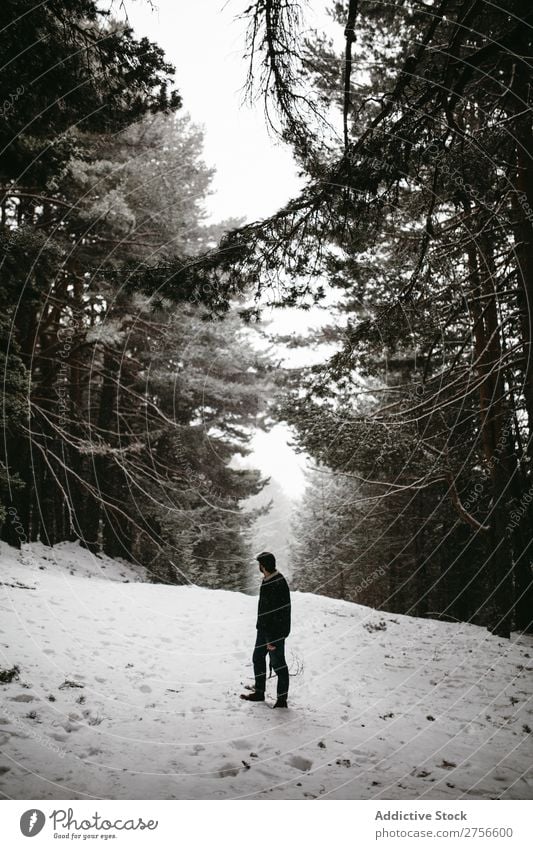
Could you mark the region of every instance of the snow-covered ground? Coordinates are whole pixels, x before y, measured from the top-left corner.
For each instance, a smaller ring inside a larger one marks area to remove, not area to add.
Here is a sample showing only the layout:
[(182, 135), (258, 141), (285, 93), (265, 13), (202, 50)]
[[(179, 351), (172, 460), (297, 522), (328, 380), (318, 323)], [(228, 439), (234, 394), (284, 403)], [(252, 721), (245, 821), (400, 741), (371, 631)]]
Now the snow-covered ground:
[[(387, 799), (532, 798), (532, 639), (515, 635), (510, 642), (490, 635), (483, 628), (381, 613), (361, 606), (306, 594), (293, 593), (293, 632), (287, 644), (292, 676), (289, 710), (270, 710), (268, 704), (246, 704), (237, 697), (252, 677), (250, 658), (254, 639), (256, 598), (235, 593), (141, 583), (139, 572), (126, 564), (92, 556), (71, 543), (50, 548), (26, 545), (21, 553), (2, 544), (0, 551), (0, 670), (19, 666), (19, 678), (0, 686), (0, 796), (8, 798), (145, 798), (154, 799), (291, 798), (378, 798)], [(270, 704), (276, 688), (274, 676), (267, 687)]]

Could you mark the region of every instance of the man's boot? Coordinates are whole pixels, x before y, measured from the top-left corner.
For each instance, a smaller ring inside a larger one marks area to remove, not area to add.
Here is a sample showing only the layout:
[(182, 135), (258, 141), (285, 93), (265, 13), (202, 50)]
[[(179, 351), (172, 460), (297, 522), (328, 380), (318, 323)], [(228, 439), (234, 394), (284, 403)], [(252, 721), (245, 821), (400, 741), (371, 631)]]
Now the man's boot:
[(250, 701), (254, 702), (265, 701), (265, 696), (264, 692), (257, 691), (253, 691), (246, 694), (241, 694), (240, 698), (244, 700)]
[(288, 706), (286, 697), (278, 697), (276, 702), (273, 706), (273, 708), (287, 708)]

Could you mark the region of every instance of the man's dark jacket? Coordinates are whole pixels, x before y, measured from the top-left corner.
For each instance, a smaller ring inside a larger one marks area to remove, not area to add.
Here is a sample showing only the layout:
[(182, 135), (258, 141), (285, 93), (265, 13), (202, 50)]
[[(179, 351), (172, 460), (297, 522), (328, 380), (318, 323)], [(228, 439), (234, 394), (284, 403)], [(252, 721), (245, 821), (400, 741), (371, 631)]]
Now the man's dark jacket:
[(257, 630), (261, 631), (267, 643), (272, 643), (278, 640), (286, 638), (290, 634), (291, 616), (291, 605), (289, 587), (282, 573), (275, 572), (273, 576), (261, 582), (258, 607)]

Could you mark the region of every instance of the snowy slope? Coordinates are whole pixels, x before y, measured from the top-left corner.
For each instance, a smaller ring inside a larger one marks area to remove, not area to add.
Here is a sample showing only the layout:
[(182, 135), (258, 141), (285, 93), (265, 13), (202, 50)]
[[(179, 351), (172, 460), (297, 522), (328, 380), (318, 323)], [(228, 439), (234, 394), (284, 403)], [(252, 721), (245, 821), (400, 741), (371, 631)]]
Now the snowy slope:
[[(0, 796), (11, 798), (426, 798), (532, 798), (532, 639), (517, 636), (510, 642), (491, 636), (483, 628), (379, 613), (368, 608), (306, 594), (293, 594), (294, 632), (287, 645), (292, 673), (289, 711), (239, 701), (243, 685), (250, 682), (256, 598), (235, 593), (141, 583), (133, 567), (92, 555), (70, 543), (50, 549), (35, 545), (18, 552), (3, 545), (0, 552), (0, 668), (20, 667), (19, 679), (0, 686)], [(271, 678), (268, 696), (276, 689)]]

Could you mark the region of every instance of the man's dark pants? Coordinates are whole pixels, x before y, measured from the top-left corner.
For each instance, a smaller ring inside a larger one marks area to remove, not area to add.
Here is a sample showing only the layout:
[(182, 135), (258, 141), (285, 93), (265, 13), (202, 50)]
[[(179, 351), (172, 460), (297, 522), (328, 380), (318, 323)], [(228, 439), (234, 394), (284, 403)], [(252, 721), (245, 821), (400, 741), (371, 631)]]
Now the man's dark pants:
[(275, 650), (269, 652), (267, 648), (267, 641), (262, 631), (258, 630), (257, 637), (252, 660), (254, 669), (255, 681), (255, 691), (264, 694), (266, 682), (266, 655), (269, 653), (273, 670), (277, 673), (277, 697), (286, 699), (289, 687), (289, 673), (285, 658), (285, 639), (274, 640), (270, 643), (276, 647)]

